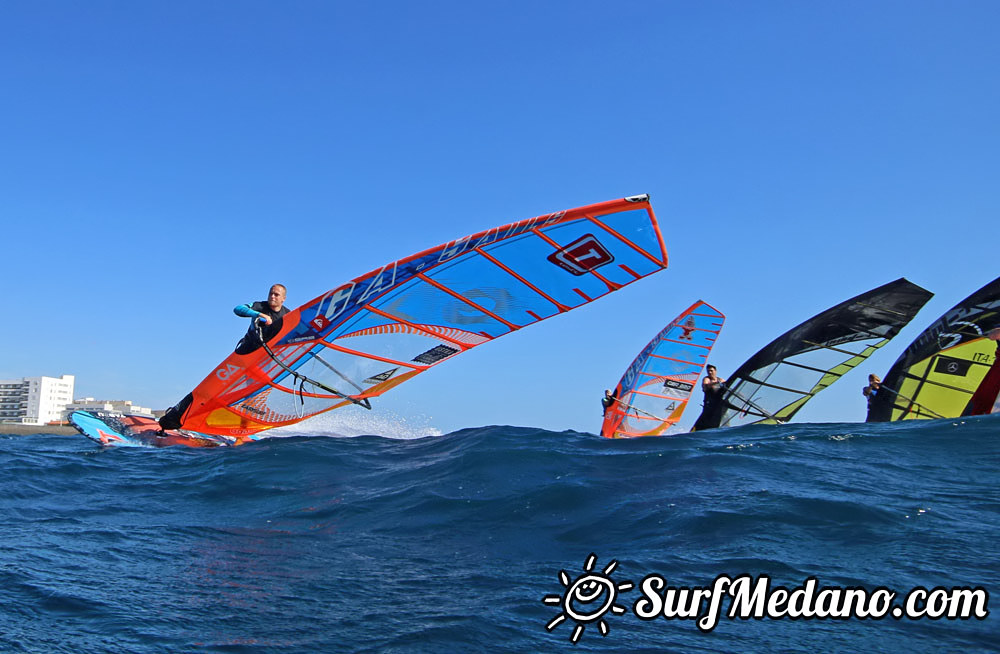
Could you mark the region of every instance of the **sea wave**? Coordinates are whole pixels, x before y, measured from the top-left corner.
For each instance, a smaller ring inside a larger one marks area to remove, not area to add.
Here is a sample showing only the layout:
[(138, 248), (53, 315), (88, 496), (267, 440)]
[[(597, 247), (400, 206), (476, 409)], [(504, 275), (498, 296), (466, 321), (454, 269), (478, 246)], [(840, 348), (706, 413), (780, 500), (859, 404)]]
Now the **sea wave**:
[(592, 554), (600, 571), (615, 560), (614, 578), (635, 582), (653, 572), (678, 585), (705, 586), (719, 575), (764, 574), (793, 587), (812, 575), (826, 585), (894, 588), (972, 586), (998, 589), (1000, 418), (886, 424), (798, 424), (750, 427), (611, 442), (593, 434), (490, 425), (439, 435), (426, 420), (364, 417), (283, 429), (273, 437), (238, 448), (102, 449), (80, 436), (0, 436), (0, 501), (5, 534), (0, 556), (0, 646), (9, 651), (526, 651), (887, 649), (996, 651), (998, 621), (726, 620), (706, 635), (690, 621), (640, 621), (630, 611), (638, 590), (621, 594), (625, 615), (607, 614), (604, 638), (592, 623), (573, 645), (571, 625), (545, 629), (558, 611), (541, 600), (565, 590), (560, 571), (575, 579)]

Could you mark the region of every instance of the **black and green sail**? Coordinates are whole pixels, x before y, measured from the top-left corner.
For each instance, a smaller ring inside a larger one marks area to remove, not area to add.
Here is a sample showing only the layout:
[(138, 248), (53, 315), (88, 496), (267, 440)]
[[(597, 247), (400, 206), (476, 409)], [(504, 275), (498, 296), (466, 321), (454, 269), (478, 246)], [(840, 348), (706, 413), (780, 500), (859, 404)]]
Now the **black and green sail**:
[(1000, 333), (1000, 277), (987, 284), (953, 307), (921, 333), (896, 361), (882, 381), (882, 389), (872, 401), (868, 422), (920, 419), (949, 418), (999, 412), (998, 395), (1000, 391), (1000, 366), (997, 362)]
[(847, 300), (809, 319), (780, 336), (756, 353), (728, 377), (720, 402), (706, 407), (696, 423), (696, 429), (735, 426), (756, 423), (774, 424), (787, 422), (814, 396), (861, 363), (900, 332), (934, 294), (902, 278)]

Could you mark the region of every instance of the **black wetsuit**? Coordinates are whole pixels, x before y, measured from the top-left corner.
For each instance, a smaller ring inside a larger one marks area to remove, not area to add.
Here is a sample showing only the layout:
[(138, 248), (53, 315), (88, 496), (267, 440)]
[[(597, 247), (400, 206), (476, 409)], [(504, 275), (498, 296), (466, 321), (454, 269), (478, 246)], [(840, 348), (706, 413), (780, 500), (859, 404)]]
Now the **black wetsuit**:
[(868, 389), (867, 400), (867, 407), (866, 422), (871, 422), (871, 414), (872, 408), (875, 403), (877, 395), (880, 391), (880, 387), (878, 388), (874, 388), (870, 385), (866, 388)]
[(709, 386), (703, 386), (704, 393), (703, 410), (693, 427), (692, 431), (716, 428), (720, 426), (726, 403), (723, 400), (725, 388), (724, 382), (720, 382)]
[(606, 415), (608, 409), (614, 405), (616, 401), (616, 393), (611, 394), (613, 395), (603, 397), (601, 401), (604, 409), (604, 415)]
[[(269, 341), (281, 330), (283, 323), (282, 317), (289, 312), (284, 306), (277, 312), (273, 311), (267, 302), (254, 302), (251, 306), (253, 310), (271, 317), (272, 321), (270, 325), (261, 324), (260, 328), (265, 342)], [(177, 404), (169, 409), (165, 413), (158, 421), (163, 430), (180, 428), (185, 414), (193, 402), (193, 396), (190, 392)], [(235, 350), (236, 354), (247, 354), (259, 348), (262, 344), (257, 332), (257, 319), (255, 316), (252, 321), (247, 333), (239, 342)]]
[[(266, 301), (250, 304), (252, 310), (271, 317), (272, 321), (271, 325), (260, 324), (260, 329), (265, 343), (269, 341), (281, 330), (283, 323), (282, 317), (289, 312), (283, 305), (278, 312), (272, 310)], [(246, 333), (234, 349), (237, 354), (248, 354), (259, 348), (262, 344), (257, 332), (258, 320), (254, 318)]]
[(189, 392), (180, 402), (174, 406), (170, 408), (157, 420), (162, 430), (178, 429), (181, 427), (182, 419), (184, 414), (193, 402), (193, 394)]

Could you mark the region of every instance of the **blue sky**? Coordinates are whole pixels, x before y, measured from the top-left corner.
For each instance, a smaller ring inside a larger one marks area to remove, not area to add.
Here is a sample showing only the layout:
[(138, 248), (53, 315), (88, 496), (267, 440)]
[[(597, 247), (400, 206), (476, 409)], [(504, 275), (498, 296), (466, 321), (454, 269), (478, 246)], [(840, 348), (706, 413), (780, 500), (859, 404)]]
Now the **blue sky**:
[[(599, 432), (601, 396), (654, 334), (698, 298), (728, 315), (712, 358), (723, 377), (782, 331), (855, 294), (904, 276), (937, 294), (901, 336), (798, 413), (802, 421), (863, 421), (862, 386), (869, 371), (883, 374), (910, 340), (951, 305), (1000, 274), (994, 253), (1000, 207), (1000, 38), (1000, 4), (993, 2), (286, 2), (42, 2), (6, 2), (0, 10), (0, 203), (6, 240), (2, 260), (7, 315), (0, 328), (0, 377), (76, 374), (78, 396), (127, 399), (161, 409), (183, 396), (229, 353), (247, 324), (230, 312), (235, 304), (264, 298), (273, 280), (287, 284), (291, 308), (382, 264), (476, 231), (543, 213), (648, 192), (670, 253), (670, 268), (597, 302), (467, 352), (383, 396), (375, 405), (381, 417), (445, 431), (494, 423)], [(692, 424), (700, 408), (693, 401), (681, 425)]]

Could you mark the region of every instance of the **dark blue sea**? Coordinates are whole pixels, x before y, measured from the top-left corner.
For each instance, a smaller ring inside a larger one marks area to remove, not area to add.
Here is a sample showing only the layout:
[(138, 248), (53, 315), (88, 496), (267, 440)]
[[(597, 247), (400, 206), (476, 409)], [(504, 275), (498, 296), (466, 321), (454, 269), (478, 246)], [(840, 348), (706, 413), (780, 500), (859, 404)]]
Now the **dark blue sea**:
[[(419, 438), (295, 436), (272, 438), (238, 448), (103, 449), (79, 435), (0, 436), (0, 650), (7, 652), (628, 652), (1000, 651), (1000, 415), (974, 419), (898, 424), (797, 424), (733, 429), (626, 441), (607, 441), (592, 434), (496, 425)], [(814, 576), (821, 586), (888, 588), (902, 595), (914, 587), (983, 588), (990, 596), (986, 619), (722, 619), (706, 633), (692, 619), (639, 619), (634, 610), (643, 578), (656, 574), (672, 586), (707, 587), (719, 576), (764, 575), (792, 590)], [(588, 622), (569, 616), (547, 631), (565, 605), (542, 602), (546, 596), (561, 597), (590, 561), (591, 571), (632, 589), (618, 591), (614, 603), (625, 610)]]

